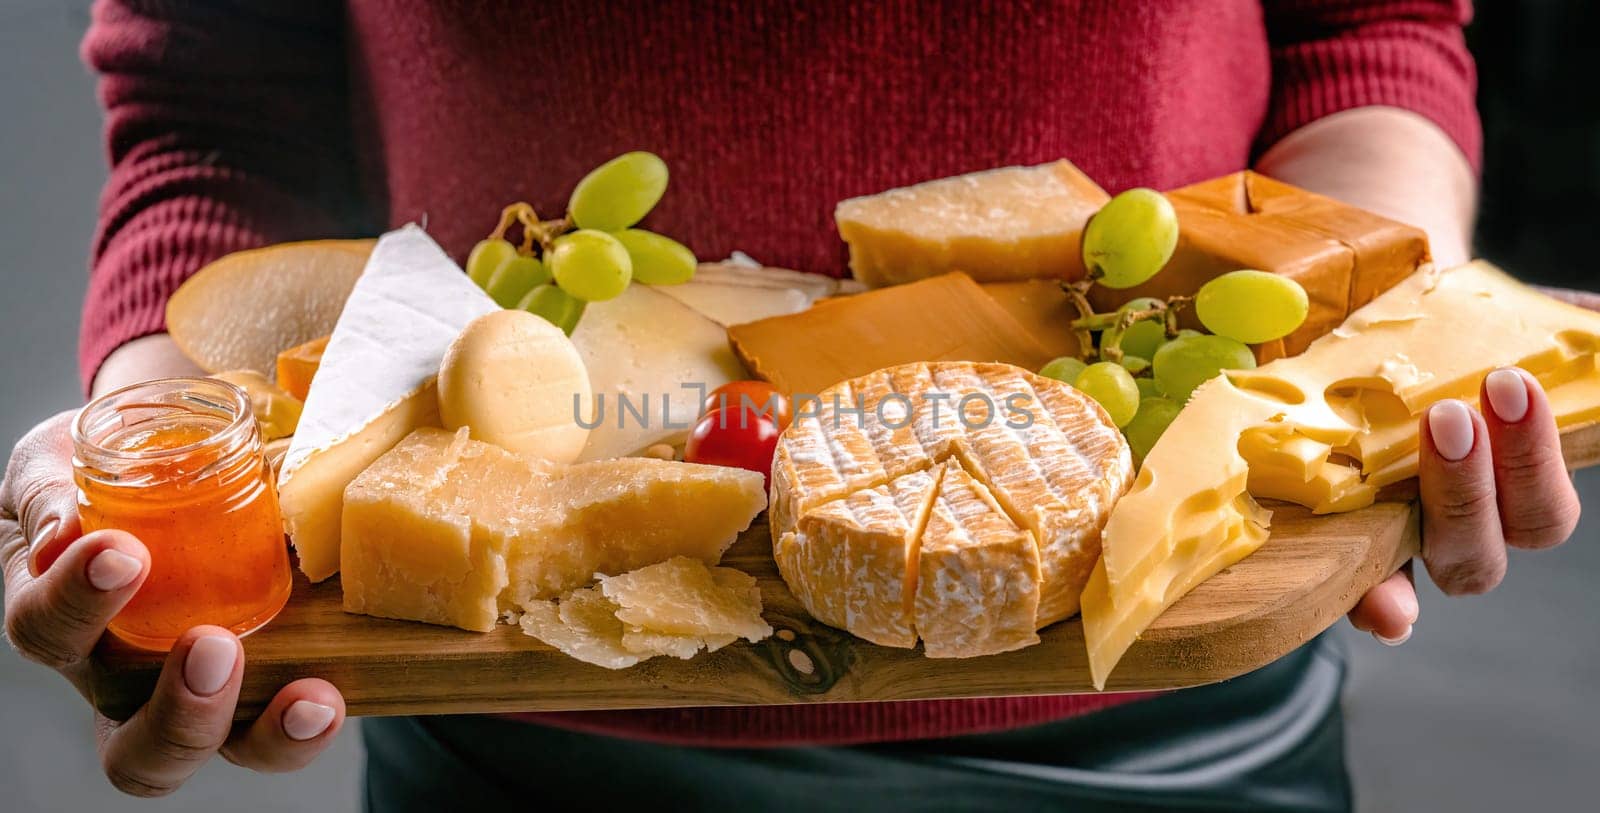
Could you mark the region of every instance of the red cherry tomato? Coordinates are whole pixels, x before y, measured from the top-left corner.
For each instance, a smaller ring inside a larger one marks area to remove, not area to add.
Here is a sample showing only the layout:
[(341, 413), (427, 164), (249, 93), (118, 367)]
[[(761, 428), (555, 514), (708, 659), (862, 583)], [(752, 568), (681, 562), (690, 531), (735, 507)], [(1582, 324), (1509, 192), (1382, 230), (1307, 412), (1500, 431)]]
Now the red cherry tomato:
[(751, 380), (729, 382), (709, 393), (702, 405), (701, 414), (705, 415), (715, 410), (745, 408), (764, 413), (775, 420), (780, 431), (788, 427), (792, 419), (790, 399), (766, 382)]
[(770, 471), (780, 431), (773, 419), (752, 410), (720, 409), (705, 413), (691, 431), (685, 447), (685, 460), (689, 462), (741, 468), (762, 473), (770, 479)]

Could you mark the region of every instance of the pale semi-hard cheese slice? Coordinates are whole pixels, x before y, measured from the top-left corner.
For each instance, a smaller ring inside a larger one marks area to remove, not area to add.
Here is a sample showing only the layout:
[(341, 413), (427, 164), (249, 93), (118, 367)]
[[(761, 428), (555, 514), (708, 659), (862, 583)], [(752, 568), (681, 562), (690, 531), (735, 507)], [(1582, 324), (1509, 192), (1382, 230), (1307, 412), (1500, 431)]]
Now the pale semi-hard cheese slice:
[(590, 379), (593, 403), (585, 415), (590, 434), (578, 460), (590, 461), (627, 456), (657, 443), (674, 444), (686, 437), (707, 394), (719, 386), (745, 377), (743, 367), (730, 349), (724, 328), (652, 286), (632, 285), (614, 299), (589, 304), (572, 337)]
[(725, 262), (700, 264), (693, 278), (684, 284), (655, 286), (654, 290), (674, 299), (724, 327), (801, 312), (823, 297), (855, 292), (861, 288), (855, 282), (784, 269)]
[[(919, 635), (936, 656), (970, 656), (1025, 646), (1036, 629), (1070, 615), (1098, 554), (1099, 533), (1111, 504), (1131, 481), (1132, 461), (1126, 444), (1099, 406), (1071, 387), (1006, 364), (943, 362), (900, 365), (846, 381), (822, 391), (813, 410), (796, 409), (796, 418), (780, 438), (773, 469), (771, 518), (775, 557), (791, 590), (818, 619), (883, 645), (911, 646)], [(939, 628), (936, 641), (918, 628), (916, 601), (924, 573), (918, 552), (935, 551), (928, 572), (945, 576), (971, 565), (991, 633), (982, 642), (954, 637), (952, 619), (971, 607), (936, 607), (933, 594), (924, 594), (926, 619)], [(935, 497), (929, 487), (943, 479), (968, 492), (958, 513), (948, 502), (940, 524), (923, 526), (923, 501)], [(1025, 634), (1014, 632), (1018, 616), (1034, 615)], [(1016, 556), (1018, 532), (1030, 547), (1030, 556)], [(993, 507), (988, 520), (977, 522), (977, 506)]]
[(1437, 398), (1454, 397), (1474, 401), (1484, 376), (1497, 367), (1518, 365), (1551, 384), (1551, 403), (1558, 425), (1568, 426), (1600, 416), (1600, 379), (1592, 363), (1600, 342), (1600, 315), (1542, 296), (1485, 263), (1477, 262), (1446, 271), (1424, 268), (1367, 305), (1299, 355), (1203, 384), (1146, 460), (1135, 487), (1114, 509), (1103, 536), (1105, 588), (1086, 594), (1083, 609), (1093, 675), (1100, 686), (1139, 631), (1194, 584), (1254, 550), (1252, 522), (1215, 540), (1207, 535), (1219, 520), (1250, 513), (1236, 503), (1247, 491), (1306, 504), (1318, 512), (1351, 510), (1372, 503), (1378, 488), (1416, 474), (1420, 414)]
[(928, 657), (971, 657), (1008, 651), (1037, 643), (1037, 613), (1040, 581), (1039, 550), (1032, 536), (1009, 519), (987, 490), (958, 464), (945, 466), (918, 548), (914, 622)]
[(517, 452), (560, 463), (571, 463), (583, 449), (590, 431), (582, 425), (590, 404), (590, 379), (576, 349), (562, 330), (539, 316), (520, 310), (495, 310), (469, 323), (447, 350), (440, 365), (438, 383), (441, 419), (446, 429), (468, 428), (472, 437)]
[(851, 268), (855, 278), (873, 288), (903, 283), (959, 269), (984, 282), (1047, 277), (1074, 278), (1083, 275), (1079, 241), (1086, 222), (1108, 199), (1107, 194), (1072, 164), (1064, 160), (1038, 166), (1002, 168), (947, 178), (842, 201), (834, 213), (840, 235), (849, 246)]
[(286, 529), (298, 554), (300, 567), (311, 581), (321, 581), (339, 570), (340, 514), (344, 489), (364, 469), (418, 426), (438, 425), (437, 400), (432, 386), (445, 350), (469, 321), (498, 308), (419, 227), (410, 225), (381, 237), (364, 270), (347, 300), (327, 346), (279, 477), (279, 492)]

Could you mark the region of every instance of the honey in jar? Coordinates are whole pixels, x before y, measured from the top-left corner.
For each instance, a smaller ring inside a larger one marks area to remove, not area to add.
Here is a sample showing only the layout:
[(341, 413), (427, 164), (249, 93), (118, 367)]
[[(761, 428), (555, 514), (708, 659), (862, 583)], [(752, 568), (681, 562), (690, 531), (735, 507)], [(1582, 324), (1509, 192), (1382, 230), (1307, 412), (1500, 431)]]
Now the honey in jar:
[(292, 580), (275, 487), (247, 394), (237, 386), (215, 379), (173, 378), (137, 384), (106, 395), (85, 407), (73, 423), (74, 466), (83, 532), (115, 527), (139, 538), (150, 551), (150, 573), (134, 597), (110, 623), (112, 634), (140, 648), (168, 651), (178, 637), (196, 624), (217, 624), (243, 636), (269, 622), (287, 602)]

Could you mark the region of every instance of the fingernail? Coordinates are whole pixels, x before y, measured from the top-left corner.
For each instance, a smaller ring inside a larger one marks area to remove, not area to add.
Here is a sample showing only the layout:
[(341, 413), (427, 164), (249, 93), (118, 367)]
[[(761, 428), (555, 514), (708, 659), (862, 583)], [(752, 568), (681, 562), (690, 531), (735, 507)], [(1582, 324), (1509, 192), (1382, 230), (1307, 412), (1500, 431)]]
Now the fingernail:
[(298, 741), (310, 740), (325, 732), (335, 717), (335, 709), (329, 706), (305, 700), (293, 702), (284, 713), (282, 723), (285, 733), (292, 739)]
[(1417, 599), (1414, 595), (1402, 595), (1396, 599), (1403, 616), (1405, 616), (1410, 624), (1414, 624), (1418, 619), (1420, 612), (1420, 608)]
[(1523, 378), (1517, 371), (1510, 369), (1499, 369), (1488, 374), (1485, 381), (1487, 396), (1494, 413), (1502, 421), (1508, 423), (1516, 423), (1526, 415), (1529, 406), (1527, 386)]
[(87, 576), (91, 585), (102, 592), (111, 592), (127, 586), (137, 578), (142, 569), (142, 562), (138, 559), (113, 549), (107, 549), (96, 555), (88, 565)]
[(1441, 456), (1450, 461), (1463, 460), (1472, 450), (1475, 432), (1468, 407), (1459, 400), (1450, 399), (1437, 402), (1428, 412), (1429, 431), (1436, 449)]
[(1373, 637), (1381, 643), (1387, 646), (1393, 647), (1397, 647), (1405, 643), (1411, 638), (1414, 627), (1409, 624), (1403, 634), (1395, 638), (1389, 638), (1373, 632)]
[(52, 518), (44, 522), (37, 528), (34, 539), (29, 540), (30, 546), (36, 549), (53, 538), (61, 523), (60, 519), (56, 518)]
[(233, 639), (217, 635), (198, 638), (192, 646), (185, 662), (184, 679), (190, 691), (199, 696), (210, 696), (221, 690), (231, 676), (237, 657), (237, 646)]

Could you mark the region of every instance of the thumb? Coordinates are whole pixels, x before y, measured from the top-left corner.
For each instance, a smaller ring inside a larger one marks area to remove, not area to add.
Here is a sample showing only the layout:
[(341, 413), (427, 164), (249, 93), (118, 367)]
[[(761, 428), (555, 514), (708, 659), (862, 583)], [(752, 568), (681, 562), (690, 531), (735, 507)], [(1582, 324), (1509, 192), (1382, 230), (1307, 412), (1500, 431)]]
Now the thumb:
[(0, 512), (15, 516), (29, 547), (29, 571), (36, 576), (45, 571), (82, 532), (77, 507), (77, 492), (73, 477), (70, 426), (77, 412), (70, 411), (59, 414), (38, 425), (19, 441), (9, 462), (4, 483), (0, 488)]

